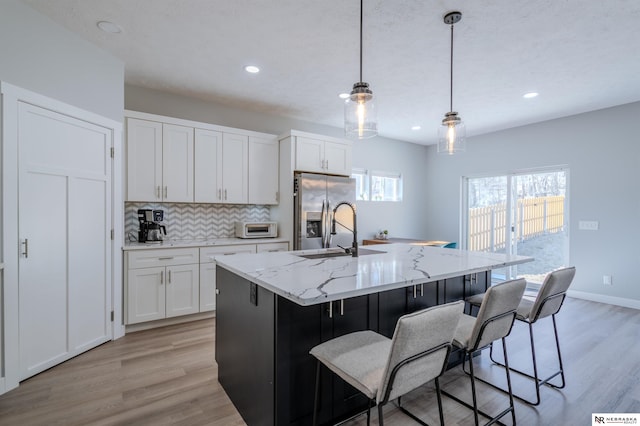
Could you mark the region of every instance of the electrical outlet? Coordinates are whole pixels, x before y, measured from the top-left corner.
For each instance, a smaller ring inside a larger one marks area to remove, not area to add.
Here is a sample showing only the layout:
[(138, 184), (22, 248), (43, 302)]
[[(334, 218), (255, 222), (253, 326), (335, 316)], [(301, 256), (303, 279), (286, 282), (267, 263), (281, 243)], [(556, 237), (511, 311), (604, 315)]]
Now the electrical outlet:
[(599, 228), (599, 222), (597, 221), (579, 221), (579, 229), (582, 230), (586, 230), (597, 231)]
[(606, 275), (604, 275), (603, 278), (603, 284), (609, 286), (613, 285), (612, 284), (612, 276)]

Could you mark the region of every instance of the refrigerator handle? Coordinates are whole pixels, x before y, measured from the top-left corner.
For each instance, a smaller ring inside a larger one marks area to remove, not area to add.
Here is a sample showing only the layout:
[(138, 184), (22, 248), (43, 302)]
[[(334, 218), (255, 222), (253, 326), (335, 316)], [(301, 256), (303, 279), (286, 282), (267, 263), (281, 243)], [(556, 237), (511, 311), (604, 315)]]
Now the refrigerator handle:
[(327, 243), (325, 247), (330, 248), (332, 243), (332, 239), (333, 235), (331, 233), (332, 228), (333, 214), (330, 203), (331, 202), (327, 201), (327, 219), (326, 223), (327, 235)]
[(321, 222), (322, 242), (322, 248), (324, 248), (328, 247), (327, 242), (327, 220), (328, 212), (329, 212), (327, 204), (327, 200), (323, 200), (322, 205)]

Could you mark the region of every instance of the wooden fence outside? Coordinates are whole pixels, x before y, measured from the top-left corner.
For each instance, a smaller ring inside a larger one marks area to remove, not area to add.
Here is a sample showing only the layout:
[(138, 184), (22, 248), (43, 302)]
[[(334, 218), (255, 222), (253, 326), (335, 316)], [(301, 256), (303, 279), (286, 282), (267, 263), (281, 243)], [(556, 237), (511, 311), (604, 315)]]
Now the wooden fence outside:
[[(515, 236), (521, 241), (545, 234), (563, 231), (564, 223), (564, 196), (547, 196), (545, 197), (528, 198), (518, 200), (515, 223)], [(497, 251), (505, 248), (507, 241), (507, 216), (506, 203), (500, 203), (489, 206), (469, 209), (468, 233), (468, 249), (476, 251)]]

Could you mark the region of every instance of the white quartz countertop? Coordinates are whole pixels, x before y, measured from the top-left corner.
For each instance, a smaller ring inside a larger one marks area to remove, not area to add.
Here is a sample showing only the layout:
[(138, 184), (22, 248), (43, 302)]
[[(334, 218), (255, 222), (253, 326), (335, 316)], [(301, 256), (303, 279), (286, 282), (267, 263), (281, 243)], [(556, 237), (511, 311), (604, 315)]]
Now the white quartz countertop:
[(249, 254), (226, 257), (217, 261), (217, 265), (230, 271), (300, 305), (311, 305), (363, 295), (500, 268), (511, 265), (533, 261), (532, 257), (477, 252), (428, 246), (405, 244), (387, 244), (363, 247), (361, 250), (380, 253), (360, 255), (356, 258), (347, 256), (312, 259), (303, 258), (297, 255), (323, 252), (319, 250)]
[(239, 245), (246, 244), (262, 244), (269, 243), (288, 242), (288, 240), (283, 238), (253, 238), (249, 239), (235, 238), (211, 238), (209, 239), (183, 240), (166, 240), (156, 243), (127, 242), (123, 248), (124, 251), (133, 250), (155, 249), (170, 248), (183, 248), (198, 247), (221, 246)]

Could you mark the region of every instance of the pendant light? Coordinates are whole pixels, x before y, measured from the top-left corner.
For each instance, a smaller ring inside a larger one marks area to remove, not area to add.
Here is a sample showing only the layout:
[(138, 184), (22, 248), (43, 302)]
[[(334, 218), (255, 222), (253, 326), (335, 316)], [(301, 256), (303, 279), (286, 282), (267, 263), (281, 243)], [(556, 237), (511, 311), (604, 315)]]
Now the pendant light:
[(376, 111), (374, 101), (373, 93), (370, 89), (368, 83), (362, 81), (363, 35), (363, 0), (360, 0), (360, 78), (359, 82), (355, 83), (349, 97), (345, 101), (345, 135), (359, 139), (365, 139), (373, 137), (377, 135), (377, 128)]
[(446, 14), (444, 17), (444, 23), (451, 26), (450, 68), (450, 111), (446, 113), (438, 132), (438, 145), (437, 152), (451, 155), (457, 152), (464, 152), (466, 143), (466, 130), (464, 124), (459, 116), (457, 112), (453, 111), (453, 42), (454, 24), (460, 21), (462, 16), (460, 12), (455, 11)]

